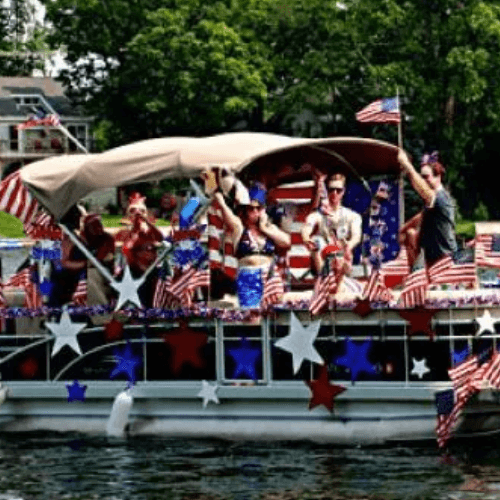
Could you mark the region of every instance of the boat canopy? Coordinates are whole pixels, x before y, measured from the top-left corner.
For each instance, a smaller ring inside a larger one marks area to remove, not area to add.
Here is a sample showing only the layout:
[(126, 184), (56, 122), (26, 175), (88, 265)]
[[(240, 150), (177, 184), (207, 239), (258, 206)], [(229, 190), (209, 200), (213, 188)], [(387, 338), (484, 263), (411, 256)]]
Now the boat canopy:
[(398, 174), (400, 169), (397, 160), (397, 146), (372, 139), (352, 138), (304, 139), (264, 133), (237, 132), (203, 138), (175, 137), (150, 139), (115, 148), (103, 153), (87, 155), (61, 155), (29, 164), (20, 171), (22, 181), (39, 202), (58, 220), (65, 215), (68, 210), (83, 197), (96, 190), (135, 183), (156, 181), (168, 178), (191, 178), (199, 176), (203, 170), (218, 165), (239, 174), (246, 180), (260, 180), (271, 187), (280, 183), (310, 178), (312, 165), (324, 170), (335, 168), (360, 177), (370, 176), (376, 174)]

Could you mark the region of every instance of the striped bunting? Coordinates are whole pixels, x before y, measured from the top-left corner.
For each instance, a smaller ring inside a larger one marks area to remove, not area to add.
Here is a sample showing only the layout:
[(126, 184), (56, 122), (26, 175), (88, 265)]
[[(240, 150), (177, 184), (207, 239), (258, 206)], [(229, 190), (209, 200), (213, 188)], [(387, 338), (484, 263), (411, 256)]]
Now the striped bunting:
[(18, 218), (25, 224), (31, 221), (38, 209), (38, 203), (22, 183), (19, 170), (11, 174), (0, 183), (0, 210), (4, 211)]

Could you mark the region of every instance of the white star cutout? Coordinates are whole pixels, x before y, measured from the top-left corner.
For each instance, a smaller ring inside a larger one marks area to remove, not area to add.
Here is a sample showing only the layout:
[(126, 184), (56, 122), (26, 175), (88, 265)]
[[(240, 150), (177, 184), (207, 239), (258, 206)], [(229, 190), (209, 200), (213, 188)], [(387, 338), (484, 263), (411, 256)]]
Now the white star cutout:
[(412, 358), (413, 366), (413, 368), (411, 372), (411, 375), (417, 375), (421, 380), (425, 374), (430, 372), (430, 370), (426, 365), (426, 360), (424, 357), (422, 360), (418, 361), (414, 358)]
[(65, 308), (58, 323), (49, 323), (47, 322), (45, 326), (53, 333), (55, 340), (52, 350), (51, 358), (64, 346), (67, 345), (74, 350), (77, 354), (81, 355), (82, 353), (76, 337), (81, 331), (87, 327), (87, 323), (73, 323), (67, 310)]
[(479, 325), (479, 330), (475, 333), (476, 337), (480, 335), (486, 331), (490, 331), (491, 333), (495, 333), (494, 322), (495, 324), (496, 320), (492, 318), (489, 311), (485, 309), (482, 318), (475, 318), (475, 320)]
[(211, 401), (219, 405), (219, 400), (216, 394), (216, 392), (219, 388), (217, 384), (213, 385), (209, 384), (206, 380), (202, 380), (202, 387), (201, 391), (196, 396), (203, 398), (203, 407), (206, 408), (207, 404)]
[(291, 314), (290, 331), (289, 335), (275, 342), (275, 346), (284, 350), (292, 354), (293, 361), (294, 375), (298, 372), (302, 363), (305, 359), (318, 364), (324, 364), (324, 361), (313, 346), (313, 344), (319, 332), (320, 325), (321, 321), (319, 320), (312, 323), (305, 328), (300, 322), (293, 312)]
[(135, 279), (132, 276), (128, 264), (125, 268), (124, 274), (120, 283), (113, 280), (110, 284), (119, 294), (119, 295), (115, 311), (117, 311), (129, 302), (138, 307), (142, 307), (142, 304), (138, 295), (138, 289), (143, 283), (145, 279), (145, 276), (141, 276), (141, 278)]

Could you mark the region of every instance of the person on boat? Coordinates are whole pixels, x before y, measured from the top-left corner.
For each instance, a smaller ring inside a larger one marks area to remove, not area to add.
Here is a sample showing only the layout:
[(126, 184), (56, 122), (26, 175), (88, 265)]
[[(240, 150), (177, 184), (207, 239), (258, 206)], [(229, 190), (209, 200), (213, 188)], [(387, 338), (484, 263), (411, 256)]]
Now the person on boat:
[[(115, 245), (113, 237), (104, 230), (100, 216), (96, 214), (88, 214), (83, 217), (81, 224), (80, 238), (82, 242), (93, 256), (113, 275)], [(87, 261), (87, 305), (97, 305), (108, 304), (113, 294), (111, 287), (105, 278), (91, 261)]]
[(413, 267), (422, 249), (426, 266), (428, 267), (447, 255), (453, 256), (457, 250), (457, 245), (455, 236), (454, 221), (455, 208), (451, 195), (443, 188), (443, 181), (445, 169), (438, 159), (437, 151), (430, 155), (423, 155), (419, 174), (404, 151), (400, 150), (398, 156), (398, 160), (403, 170), (408, 176), (411, 184), (424, 202), (424, 209), (406, 222), (400, 231), (399, 243), (405, 245), (407, 250), (409, 265)]
[[(138, 278), (144, 274), (155, 261), (157, 257), (157, 247), (163, 240), (163, 235), (159, 229), (154, 226), (154, 219), (150, 216), (145, 202), (146, 198), (139, 193), (135, 192), (130, 196), (126, 214), (127, 227), (119, 231), (115, 236), (115, 244), (122, 245), (122, 253), (133, 277)], [(157, 278), (156, 273), (152, 272), (147, 277), (145, 282), (140, 288), (138, 293), (142, 303), (146, 307), (152, 305)]]
[(258, 269), (262, 270), (262, 276), (267, 276), (279, 250), (285, 250), (291, 247), (291, 235), (271, 223), (265, 209), (267, 192), (264, 186), (257, 182), (248, 189), (248, 202), (243, 195), (236, 200), (234, 212), (229, 205), (232, 201), (227, 201), (217, 180), (213, 181), (213, 176), (208, 176), (209, 181), (216, 183), (215, 190), (213, 196), (220, 206), (224, 222), (229, 230), (235, 251), (235, 256), (238, 261), (239, 274), (238, 280), (242, 274), (242, 271), (251, 272)]
[[(61, 257), (60, 262), (54, 263), (51, 270), (50, 281), (52, 284), (47, 306), (52, 307), (58, 307), (71, 302), (77, 287), (80, 280), (86, 278), (87, 263), (87, 259), (84, 254), (80, 251), (65, 232), (63, 232), (61, 243)], [(81, 224), (81, 219), (86, 212), (82, 207), (74, 205), (60, 221), (63, 224), (72, 231), (79, 231)]]
[[(313, 205), (314, 210), (307, 216), (301, 232), (304, 245), (311, 251), (313, 273), (318, 274), (323, 270), (325, 250), (329, 247), (339, 249), (338, 255), (342, 257), (334, 259), (333, 263), (336, 267), (336, 271), (344, 275), (349, 275), (352, 269), (353, 251), (356, 246), (360, 244), (362, 236), (362, 218), (358, 213), (342, 205), (343, 198), (345, 193), (346, 179), (345, 175), (339, 172), (332, 174), (329, 178), (314, 169), (315, 191), (316, 195)], [(319, 194), (325, 181), (326, 185), (327, 195), (322, 201)]]

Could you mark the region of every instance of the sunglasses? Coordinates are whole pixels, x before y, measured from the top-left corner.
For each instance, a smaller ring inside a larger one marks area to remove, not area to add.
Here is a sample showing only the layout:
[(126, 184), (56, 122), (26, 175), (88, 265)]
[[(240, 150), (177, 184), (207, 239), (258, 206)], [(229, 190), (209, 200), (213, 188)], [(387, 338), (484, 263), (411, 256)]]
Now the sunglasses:
[(344, 190), (344, 188), (330, 187), (332, 188), (328, 188), (328, 192), (342, 193)]

